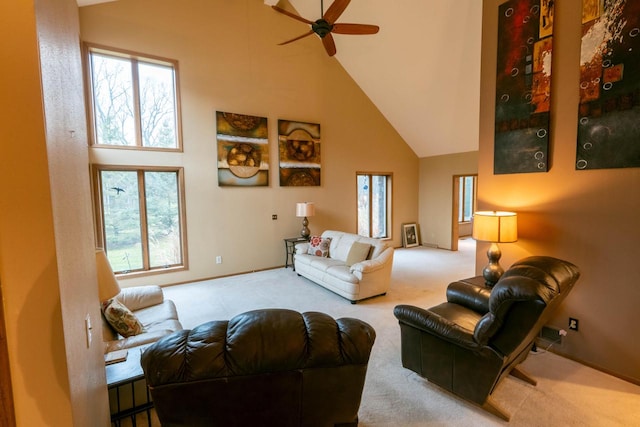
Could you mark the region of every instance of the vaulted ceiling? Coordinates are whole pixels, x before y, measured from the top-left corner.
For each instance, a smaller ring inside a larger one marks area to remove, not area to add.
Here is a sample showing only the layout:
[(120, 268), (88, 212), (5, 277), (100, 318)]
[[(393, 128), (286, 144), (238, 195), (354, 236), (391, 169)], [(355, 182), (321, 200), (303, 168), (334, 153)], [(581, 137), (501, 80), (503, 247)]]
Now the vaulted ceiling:
[[(478, 150), (481, 24), (482, 18), (482, 2), (477, 0), (353, 0), (337, 22), (346, 23), (366, 23), (380, 26), (379, 34), (363, 36), (334, 35), (337, 51), (335, 57), (419, 157), (425, 157)], [(321, 0), (284, 0), (278, 5), (313, 21), (321, 16)], [(324, 49), (318, 38), (314, 35), (299, 42), (317, 43), (319, 51)], [(77, 0), (79, 7), (112, 0)], [(300, 34), (291, 34), (292, 38), (309, 30), (305, 23), (300, 23)], [(263, 0), (267, 8), (278, 0)], [(275, 19), (290, 20), (286, 16), (279, 14)], [(326, 0), (324, 11), (331, 5), (332, 0)]]

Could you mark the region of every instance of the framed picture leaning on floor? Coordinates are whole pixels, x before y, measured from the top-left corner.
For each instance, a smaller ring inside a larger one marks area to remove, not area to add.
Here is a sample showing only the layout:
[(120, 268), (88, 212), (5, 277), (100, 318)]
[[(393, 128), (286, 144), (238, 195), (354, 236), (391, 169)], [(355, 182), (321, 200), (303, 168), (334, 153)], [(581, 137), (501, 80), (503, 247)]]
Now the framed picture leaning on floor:
[(417, 225), (414, 223), (409, 223), (407, 224), (403, 224), (402, 229), (403, 247), (407, 248), (414, 247), (419, 245), (418, 238), (417, 229)]

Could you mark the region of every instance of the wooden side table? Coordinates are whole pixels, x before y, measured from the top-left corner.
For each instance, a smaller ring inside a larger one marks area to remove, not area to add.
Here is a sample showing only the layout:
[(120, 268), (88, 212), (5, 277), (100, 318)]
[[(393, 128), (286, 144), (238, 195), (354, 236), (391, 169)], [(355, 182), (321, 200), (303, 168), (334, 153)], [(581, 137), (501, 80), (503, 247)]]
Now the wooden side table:
[[(309, 239), (300, 236), (300, 237), (284, 238), (286, 256), (285, 263), (285, 268), (287, 268), (290, 264), (295, 272), (294, 258), (295, 254), (295, 248), (296, 244), (303, 242), (307, 242)], [(289, 260), (291, 262), (289, 265)]]
[(110, 407), (111, 421), (114, 426), (119, 427), (123, 419), (129, 417), (131, 421), (131, 426), (137, 426), (136, 415), (146, 411), (147, 421), (146, 425), (151, 426), (151, 409), (153, 405), (140, 362), (141, 355), (148, 345), (128, 349), (127, 359), (124, 361), (106, 365), (106, 376), (109, 395), (109, 403)]

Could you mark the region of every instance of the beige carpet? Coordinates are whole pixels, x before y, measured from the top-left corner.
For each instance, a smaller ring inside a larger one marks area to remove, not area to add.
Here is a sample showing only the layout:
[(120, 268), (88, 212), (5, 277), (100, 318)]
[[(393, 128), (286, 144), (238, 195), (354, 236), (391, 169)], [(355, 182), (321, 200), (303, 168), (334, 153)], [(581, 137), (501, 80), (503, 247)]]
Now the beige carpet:
[(190, 328), (209, 320), (227, 319), (241, 312), (262, 308), (287, 308), (299, 311), (320, 311), (336, 317), (355, 317), (370, 323), (376, 330), (377, 338), (372, 352), (360, 410), (360, 426), (489, 426), (500, 425), (525, 426), (640, 426), (640, 387), (592, 369), (549, 352), (530, 355), (523, 367), (539, 381), (536, 388), (513, 378), (505, 379), (494, 393), (495, 401), (511, 414), (511, 422), (507, 423), (443, 391), (401, 366), (399, 326), (392, 312), (395, 305), (403, 302), (427, 308), (444, 300), (446, 286), (449, 282), (474, 275), (475, 247), (473, 240), (463, 240), (457, 252), (422, 247), (395, 250), (391, 290), (385, 295), (352, 305), (348, 301), (297, 275), (290, 269), (283, 268), (164, 288), (166, 297), (175, 301), (183, 327)]

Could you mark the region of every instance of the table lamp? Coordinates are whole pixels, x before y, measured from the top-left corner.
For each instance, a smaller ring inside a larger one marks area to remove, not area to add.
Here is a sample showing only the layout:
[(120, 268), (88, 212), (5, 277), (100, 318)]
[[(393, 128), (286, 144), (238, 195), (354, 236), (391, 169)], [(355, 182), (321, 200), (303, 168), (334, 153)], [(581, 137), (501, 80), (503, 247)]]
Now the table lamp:
[(119, 294), (121, 290), (105, 253), (103, 249), (96, 249), (96, 262), (99, 293), (99, 301), (103, 302), (114, 297)]
[(308, 217), (314, 216), (315, 212), (315, 207), (313, 202), (304, 202), (296, 204), (296, 217), (304, 217), (302, 224), (303, 226), (301, 230), (301, 236), (308, 239), (310, 235), (310, 231), (308, 227)]
[(513, 212), (487, 211), (475, 212), (473, 219), (473, 231), (472, 235), (475, 240), (480, 241), (491, 242), (491, 245), (487, 252), (489, 262), (483, 270), (483, 275), (486, 285), (492, 287), (505, 272), (499, 263), (501, 255), (501, 250), (496, 243), (507, 243), (517, 241), (517, 214)]

